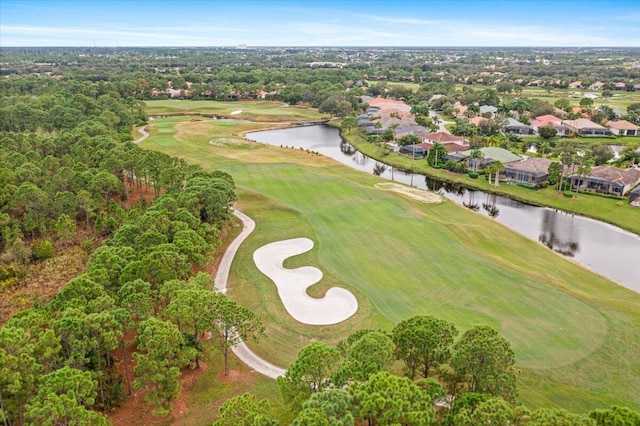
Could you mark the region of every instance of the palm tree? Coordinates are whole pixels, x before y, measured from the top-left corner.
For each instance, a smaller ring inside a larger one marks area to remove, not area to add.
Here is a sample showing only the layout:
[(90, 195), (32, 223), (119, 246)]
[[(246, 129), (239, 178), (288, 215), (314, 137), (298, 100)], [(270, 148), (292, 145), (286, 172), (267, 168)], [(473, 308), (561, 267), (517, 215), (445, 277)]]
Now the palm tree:
[(473, 149), (475, 150), (472, 150), (469, 156), (472, 160), (473, 166), (474, 171), (477, 171), (478, 161), (480, 159), (484, 158), (484, 156), (483, 152), (478, 149)]
[(393, 139), (395, 142), (396, 136), (396, 129), (401, 125), (397, 123), (396, 123), (389, 125), (389, 129), (391, 129), (393, 133)]
[(485, 168), (485, 171), (488, 175), (488, 182), (490, 186), (492, 182), (492, 173), (496, 172), (495, 171), (495, 163), (490, 165)]
[(577, 168), (578, 179), (576, 183), (576, 193), (575, 198), (577, 198), (580, 185), (583, 176), (591, 175), (591, 168), (594, 163), (591, 150), (585, 150), (576, 155), (577, 159), (578, 170)]
[(495, 173), (495, 182), (494, 184), (497, 188), (499, 185), (499, 174), (506, 169), (505, 168), (505, 167), (501, 161), (496, 161), (492, 166), (492, 168)]
[(433, 166), (437, 166), (443, 157), (447, 155), (447, 150), (445, 146), (441, 143), (435, 142), (429, 151), (427, 159), (429, 163)]

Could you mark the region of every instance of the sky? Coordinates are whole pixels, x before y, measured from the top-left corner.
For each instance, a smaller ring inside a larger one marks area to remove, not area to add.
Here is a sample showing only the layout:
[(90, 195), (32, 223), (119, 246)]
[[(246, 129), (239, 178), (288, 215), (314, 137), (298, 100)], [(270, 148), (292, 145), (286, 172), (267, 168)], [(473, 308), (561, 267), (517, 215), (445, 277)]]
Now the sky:
[(613, 0), (603, 1), (582, 0), (528, 1), (511, 0), (495, 1), (464, 0), (434, 1), (423, 0), (367, 1), (341, 0), (272, 1), (226, 0), (138, 0), (120, 1), (98, 0), (0, 0), (0, 47), (15, 46), (80, 46), (84, 47), (161, 46), (299, 46), (573, 46), (597, 47), (601, 46), (640, 47), (640, 1)]

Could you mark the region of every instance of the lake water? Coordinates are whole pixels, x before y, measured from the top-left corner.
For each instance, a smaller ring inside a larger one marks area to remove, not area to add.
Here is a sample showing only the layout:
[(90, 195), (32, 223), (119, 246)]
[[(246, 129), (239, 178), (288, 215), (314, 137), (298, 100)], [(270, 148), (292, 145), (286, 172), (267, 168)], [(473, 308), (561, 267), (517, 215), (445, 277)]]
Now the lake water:
[(311, 126), (277, 130), (254, 132), (245, 135), (248, 139), (267, 144), (307, 149), (318, 152), (356, 169), (419, 188), (437, 191), (457, 203), (496, 220), (514, 230), (556, 251), (636, 292), (640, 292), (640, 237), (614, 226), (584, 217), (542, 207), (533, 206), (504, 197), (451, 185), (417, 174), (407, 173), (389, 167), (360, 153), (342, 139), (337, 129), (329, 126)]

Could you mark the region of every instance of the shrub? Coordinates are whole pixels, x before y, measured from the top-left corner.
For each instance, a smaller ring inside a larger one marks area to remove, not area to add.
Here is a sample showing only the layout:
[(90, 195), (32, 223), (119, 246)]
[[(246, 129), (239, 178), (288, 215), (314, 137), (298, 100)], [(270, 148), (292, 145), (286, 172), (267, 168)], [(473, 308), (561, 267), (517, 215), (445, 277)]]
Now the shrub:
[(45, 260), (51, 258), (55, 256), (55, 250), (53, 244), (48, 238), (44, 240), (40, 240), (34, 241), (31, 245), (31, 250), (32, 256), (34, 260)]
[(477, 179), (479, 176), (479, 174), (475, 172), (469, 172), (468, 174), (469, 178), (473, 179)]
[(540, 185), (541, 188), (547, 188), (549, 186), (549, 182), (547, 181), (543, 181)]

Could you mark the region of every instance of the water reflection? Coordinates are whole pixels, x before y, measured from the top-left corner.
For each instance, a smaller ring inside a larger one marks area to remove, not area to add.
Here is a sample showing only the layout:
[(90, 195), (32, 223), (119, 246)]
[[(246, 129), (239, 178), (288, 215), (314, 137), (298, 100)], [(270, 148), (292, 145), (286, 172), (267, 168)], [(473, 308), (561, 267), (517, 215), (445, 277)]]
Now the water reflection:
[(498, 195), (490, 193), (485, 194), (487, 195), (486, 202), (482, 204), (483, 209), (485, 210), (490, 217), (494, 218), (498, 217), (500, 211), (499, 210), (496, 204), (497, 204), (497, 196)]
[(351, 145), (347, 142), (343, 140), (340, 145), (340, 149), (342, 153), (348, 156), (352, 156), (358, 153), (358, 151)]
[(573, 221), (569, 220), (563, 220), (563, 217), (556, 212), (551, 210), (544, 210), (542, 213), (542, 228), (538, 240), (543, 244), (555, 251), (569, 257), (574, 257), (579, 250), (580, 246), (577, 240), (577, 236)]
[(375, 167), (374, 165), (373, 173), (374, 175), (379, 176), (385, 172), (387, 168), (386, 167), (384, 164), (380, 163), (376, 163)]
[(467, 190), (463, 186), (453, 183), (442, 181), (428, 177), (425, 177), (425, 185), (428, 190), (439, 193), (443, 195), (446, 193), (455, 194), (459, 196), (463, 196)]
[(477, 212), (480, 208), (479, 204), (475, 201), (475, 199), (476, 191), (469, 191), (467, 192), (468, 196), (468, 200), (464, 201), (463, 200), (463, 205), (469, 209)]

